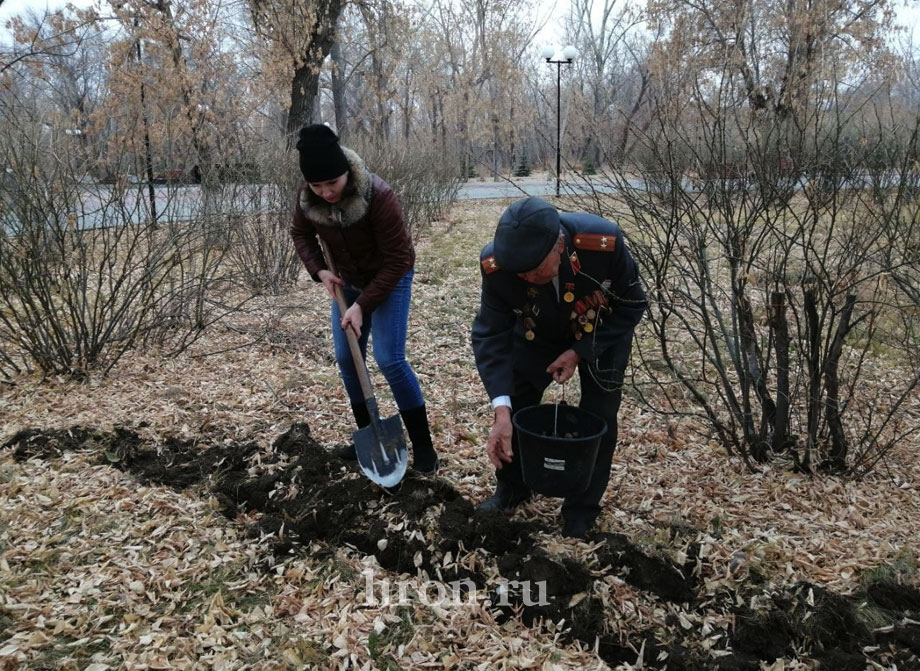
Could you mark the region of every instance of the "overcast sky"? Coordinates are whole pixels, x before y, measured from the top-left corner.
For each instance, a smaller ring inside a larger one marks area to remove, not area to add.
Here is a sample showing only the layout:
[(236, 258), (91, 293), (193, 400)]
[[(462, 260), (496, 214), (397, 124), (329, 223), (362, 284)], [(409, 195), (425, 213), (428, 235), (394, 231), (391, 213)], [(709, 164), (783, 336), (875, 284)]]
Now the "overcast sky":
[[(49, 8), (56, 9), (67, 4), (67, 0), (0, 0), (0, 41), (5, 41), (8, 35), (4, 25), (7, 19), (15, 15), (23, 13), (29, 8), (39, 11)], [(916, 34), (920, 34), (920, 0), (895, 0), (900, 22)], [(560, 17), (560, 21), (551, 20), (538, 37), (540, 43), (535, 45), (537, 53), (546, 42), (554, 42), (559, 38), (554, 39), (561, 31), (561, 18), (564, 14), (563, 6), (567, 6), (567, 0), (555, 0), (556, 9), (552, 13), (553, 17)], [(92, 0), (69, 0), (77, 6), (88, 6), (92, 5)], [(543, 4), (550, 8), (554, 5), (553, 0), (544, 0)]]
[[(37, 11), (42, 11), (47, 7), (54, 10), (67, 4), (66, 0), (0, 0), (0, 23), (5, 23), (6, 20), (12, 16), (23, 13), (28, 9), (34, 9)], [(89, 4), (89, 2), (79, 2), (75, 4)]]

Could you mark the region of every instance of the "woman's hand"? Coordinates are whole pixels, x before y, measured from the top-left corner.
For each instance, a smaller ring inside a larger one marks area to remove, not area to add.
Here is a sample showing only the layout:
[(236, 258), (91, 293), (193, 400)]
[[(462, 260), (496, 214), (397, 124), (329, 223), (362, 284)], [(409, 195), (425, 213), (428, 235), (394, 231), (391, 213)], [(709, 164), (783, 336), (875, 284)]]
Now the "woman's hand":
[(347, 309), (342, 318), (341, 322), (341, 326), (343, 330), (351, 327), (354, 331), (357, 337), (361, 338), (361, 330), (363, 323), (363, 315), (361, 307), (356, 303)]
[[(342, 317), (340, 324), (343, 330), (351, 327), (359, 339), (360, 337), (363, 324), (363, 314), (359, 305), (354, 304), (346, 310)], [(335, 285), (344, 286), (344, 281), (335, 275), (331, 271), (323, 269), (317, 275), (330, 297), (336, 301)]]
[(333, 300), (336, 298), (335, 293), (335, 285), (344, 286), (344, 281), (328, 270), (319, 270), (318, 276), (328, 294)]

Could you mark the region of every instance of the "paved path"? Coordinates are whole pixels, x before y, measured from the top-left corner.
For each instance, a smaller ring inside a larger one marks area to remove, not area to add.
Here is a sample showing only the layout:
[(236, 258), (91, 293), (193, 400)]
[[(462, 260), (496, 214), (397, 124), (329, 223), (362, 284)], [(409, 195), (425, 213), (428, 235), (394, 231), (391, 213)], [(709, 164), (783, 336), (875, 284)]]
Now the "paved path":
[[(96, 184), (83, 189), (82, 208), (77, 214), (76, 226), (82, 230), (119, 222), (136, 223), (151, 220), (149, 194), (145, 185), (132, 185), (121, 197), (113, 194), (110, 186)], [(511, 182), (506, 179), (473, 181), (462, 183), (457, 194), (457, 200), (473, 200), (507, 198), (517, 199), (529, 196), (554, 196), (556, 187), (554, 179), (530, 179)], [(192, 185), (154, 186), (157, 215), (160, 222), (187, 220), (201, 215), (203, 205), (200, 187)], [(252, 211), (268, 204), (287, 202), (287, 197), (273, 193), (275, 187), (263, 185), (241, 185), (233, 189), (232, 207), (241, 212)], [(568, 195), (590, 192), (591, 186), (582, 180), (575, 179), (561, 184), (562, 195)], [(597, 183), (592, 187), (600, 192), (613, 192), (614, 186)], [(15, 222), (6, 220), (0, 214), (0, 226), (6, 226), (12, 231), (18, 228)]]
[[(522, 198), (528, 196), (548, 196), (555, 195), (555, 181), (550, 180), (530, 181), (518, 181), (512, 182), (502, 179), (496, 182), (488, 181), (465, 182), (461, 186), (456, 198), (469, 200), (499, 198)], [(586, 183), (579, 181), (563, 182), (561, 188), (561, 194), (585, 193), (590, 190)], [(610, 185), (595, 184), (594, 188), (598, 191), (605, 192), (612, 190)]]
[(522, 198), (528, 196), (543, 196), (555, 194), (555, 183), (546, 181), (534, 182), (534, 181), (515, 183), (503, 180), (496, 182), (490, 182), (480, 181), (463, 183), (458, 191), (457, 198), (462, 200), (473, 199), (508, 198)]
[[(556, 192), (556, 184), (554, 179), (534, 179), (510, 180), (502, 178), (498, 181), (485, 180), (463, 183), (457, 195), (458, 199), (521, 198), (528, 196), (554, 196)], [(618, 188), (611, 179), (595, 178), (594, 182), (582, 177), (572, 176), (567, 180), (564, 176), (560, 186), (561, 195), (574, 195), (594, 192), (605, 193), (615, 192)], [(645, 190), (648, 186), (643, 179), (630, 178), (626, 180), (630, 187)]]

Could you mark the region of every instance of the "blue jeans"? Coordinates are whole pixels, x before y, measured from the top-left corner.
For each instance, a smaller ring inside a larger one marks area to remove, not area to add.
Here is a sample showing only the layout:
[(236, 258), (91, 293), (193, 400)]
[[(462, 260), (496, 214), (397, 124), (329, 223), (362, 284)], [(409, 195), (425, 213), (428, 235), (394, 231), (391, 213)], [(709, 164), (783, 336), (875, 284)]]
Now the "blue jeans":
[[(416, 375), (405, 357), (405, 348), (408, 326), (408, 318), (414, 269), (410, 269), (380, 305), (369, 315), (365, 315), (359, 345), (366, 361), (368, 340), (372, 337), (374, 357), (392, 392), (399, 411), (410, 410), (425, 404)], [(341, 327), (341, 313), (335, 300), (331, 304), (331, 318), (336, 360), (351, 403), (355, 404), (364, 402), (363, 394), (345, 334)], [(346, 305), (352, 305), (360, 293), (358, 289), (346, 283), (344, 290)]]

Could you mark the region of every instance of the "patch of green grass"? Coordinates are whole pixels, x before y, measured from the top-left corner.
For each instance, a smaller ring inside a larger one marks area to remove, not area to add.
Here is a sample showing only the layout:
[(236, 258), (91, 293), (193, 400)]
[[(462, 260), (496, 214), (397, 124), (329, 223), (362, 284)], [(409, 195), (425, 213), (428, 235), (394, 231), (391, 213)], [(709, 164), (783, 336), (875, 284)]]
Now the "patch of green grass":
[(11, 637), (13, 633), (13, 630), (17, 620), (11, 613), (4, 608), (0, 607), (0, 644)]
[(186, 597), (178, 604), (178, 610), (182, 613), (188, 613), (199, 609), (202, 603), (208, 602), (220, 592), (226, 605), (242, 612), (248, 612), (257, 606), (262, 606), (271, 602), (273, 595), (272, 591), (256, 592), (229, 588), (228, 584), (240, 581), (240, 577), (245, 574), (245, 570), (241, 568), (237, 570), (234, 566), (226, 566), (198, 581), (190, 581), (184, 586), (187, 591)]
[(415, 623), (412, 610), (407, 607), (403, 607), (398, 610), (399, 622), (393, 623), (379, 633), (373, 630), (368, 639), (368, 648), (371, 659), (377, 664), (377, 668), (381, 671), (400, 671), (401, 667), (388, 651), (408, 642), (412, 637), (414, 630)]
[(715, 538), (721, 538), (722, 532), (722, 522), (721, 518), (717, 515), (710, 520), (710, 531)]
[(900, 552), (888, 563), (879, 565), (868, 570), (861, 574), (860, 581), (864, 588), (877, 583), (888, 583), (901, 584), (911, 582), (918, 575), (918, 567), (917, 558), (913, 551), (907, 549)]
[(440, 259), (432, 260), (420, 268), (418, 282), (438, 286), (442, 285), (449, 275), (450, 267), (447, 261)]
[(229, 567), (224, 567), (216, 571), (207, 575), (203, 580), (197, 581), (190, 581), (183, 586), (188, 590), (189, 602), (196, 597), (210, 598), (214, 596), (219, 592), (226, 590), (227, 583), (232, 581), (238, 577), (238, 572)]
[(329, 578), (339, 577), (346, 581), (351, 582), (357, 581), (361, 574), (356, 571), (355, 568), (348, 564), (344, 558), (336, 555), (331, 558), (323, 565), (318, 573), (318, 582), (322, 584), (327, 583)]
[(51, 548), (51, 549), (36, 551), (22, 562), (21, 566), (28, 571), (29, 574), (36, 575), (42, 574), (51, 576), (55, 576), (59, 574), (58, 566), (60, 557), (64, 551), (59, 548)]
[(874, 605), (869, 602), (863, 602), (858, 607), (856, 612), (858, 618), (870, 631), (895, 624), (897, 619), (892, 617), (891, 613)]
[(232, 605), (242, 612), (248, 612), (258, 607), (271, 603), (272, 599), (273, 593), (267, 591), (261, 593), (251, 592), (247, 592), (241, 595), (234, 595), (232, 601)]
[(79, 649), (74, 656), (79, 659), (88, 659), (99, 653), (106, 653), (112, 651), (112, 641), (106, 637), (98, 637), (81, 645)]
[(112, 647), (111, 641), (107, 638), (95, 638), (80, 644), (77, 648), (73, 644), (78, 640), (72, 636), (58, 636), (38, 651), (38, 655), (31, 659), (28, 668), (34, 671), (56, 670), (70, 668), (82, 668), (85, 663), (80, 665), (79, 660), (86, 660), (96, 654), (110, 652)]
[[(890, 626), (901, 619), (901, 614), (896, 613), (898, 599), (893, 596), (902, 593), (902, 586), (914, 584), (918, 574), (917, 556), (910, 550), (903, 550), (887, 563), (876, 566), (862, 573), (860, 577), (860, 582), (867, 597), (858, 610), (858, 617), (870, 630)], [(883, 595), (880, 599), (874, 593), (879, 592)]]
[(285, 650), (285, 658), (294, 665), (294, 668), (303, 669), (323, 669), (329, 667), (330, 654), (324, 647), (322, 642), (308, 639), (299, 639), (294, 642), (293, 645)]

